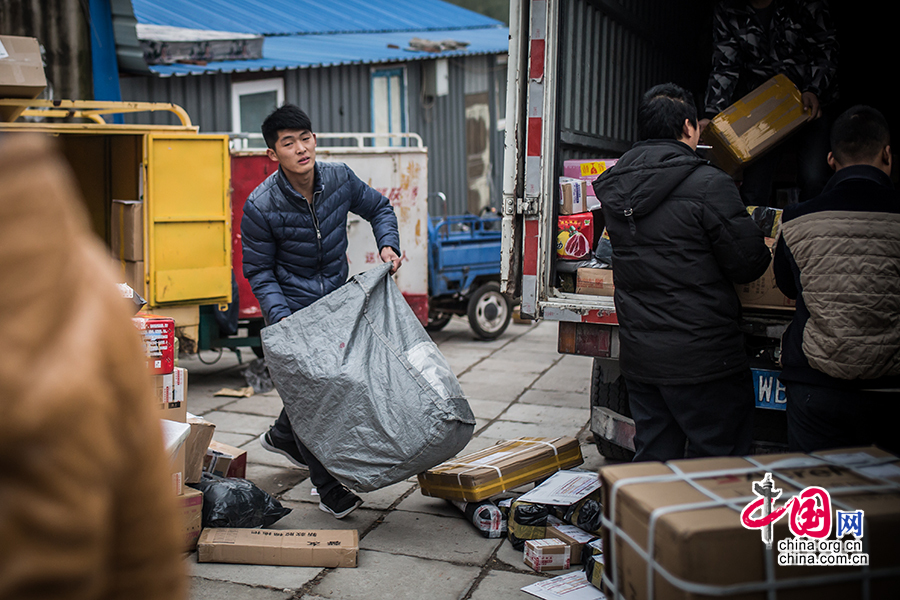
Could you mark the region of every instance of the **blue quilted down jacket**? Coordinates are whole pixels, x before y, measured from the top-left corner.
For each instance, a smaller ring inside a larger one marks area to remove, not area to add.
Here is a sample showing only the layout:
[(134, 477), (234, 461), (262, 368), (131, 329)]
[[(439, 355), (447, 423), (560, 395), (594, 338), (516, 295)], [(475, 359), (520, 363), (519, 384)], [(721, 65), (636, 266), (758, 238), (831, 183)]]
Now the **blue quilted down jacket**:
[(397, 220), (388, 199), (359, 179), (346, 164), (316, 162), (315, 169), (314, 212), (303, 196), (292, 188), (280, 168), (256, 188), (247, 199), (241, 224), (243, 255), (243, 272), (260, 304), (266, 323), (272, 324), (328, 294), (345, 283), (348, 275), (347, 248), (347, 216), (350, 211), (371, 222), (378, 249), (389, 246), (399, 253), (399, 237)]

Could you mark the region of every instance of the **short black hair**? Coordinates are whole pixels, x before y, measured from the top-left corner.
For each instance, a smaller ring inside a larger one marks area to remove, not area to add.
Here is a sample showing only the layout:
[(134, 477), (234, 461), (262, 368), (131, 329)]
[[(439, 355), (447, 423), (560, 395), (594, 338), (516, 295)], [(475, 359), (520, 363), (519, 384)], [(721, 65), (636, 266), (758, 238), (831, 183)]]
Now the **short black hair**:
[(835, 158), (840, 164), (845, 165), (872, 161), (884, 147), (890, 144), (890, 130), (886, 118), (877, 110), (867, 105), (856, 105), (847, 110), (836, 119), (832, 127), (830, 138), (832, 152)]
[(279, 131), (289, 130), (298, 131), (306, 130), (312, 132), (312, 126), (311, 121), (307, 114), (296, 105), (285, 103), (267, 116), (262, 125), (262, 133), (265, 141), (268, 148), (274, 149), (278, 138)]
[(683, 129), (685, 119), (689, 120), (695, 128), (698, 124), (697, 111), (692, 94), (674, 83), (666, 83), (654, 86), (643, 95), (638, 110), (638, 132), (640, 140), (657, 139), (670, 139), (679, 140), (684, 136)]

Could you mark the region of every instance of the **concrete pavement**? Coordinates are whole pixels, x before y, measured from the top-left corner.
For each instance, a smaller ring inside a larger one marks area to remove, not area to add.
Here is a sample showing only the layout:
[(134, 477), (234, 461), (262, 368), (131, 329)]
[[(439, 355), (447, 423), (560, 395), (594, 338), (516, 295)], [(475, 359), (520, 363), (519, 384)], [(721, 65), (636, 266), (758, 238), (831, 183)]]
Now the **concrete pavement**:
[[(196, 563), (196, 552), (188, 557), (192, 579), (192, 600), (221, 599), (238, 600), (275, 599), (404, 600), (497, 600), (534, 598), (519, 589), (547, 576), (533, 572), (506, 539), (484, 539), (462, 513), (446, 501), (422, 496), (414, 478), (372, 493), (361, 494), (365, 504), (341, 521), (319, 510), (317, 497), (312, 495), (306, 471), (295, 468), (286, 459), (262, 449), (256, 438), (270, 426), (282, 407), (276, 391), (238, 399), (213, 395), (223, 387), (239, 388), (245, 385), (235, 354), (226, 352), (216, 364), (206, 365), (194, 358), (180, 361), (188, 370), (188, 410), (217, 424), (214, 439), (248, 450), (248, 478), (294, 510), (271, 528), (276, 529), (357, 529), (361, 538), (358, 568), (334, 569)], [(556, 323), (512, 324), (498, 340), (484, 342), (475, 340), (465, 319), (454, 318), (445, 329), (432, 335), (460, 380), (477, 420), (474, 437), (463, 453), (473, 452), (501, 440), (524, 436), (578, 436), (585, 459), (584, 469), (595, 470), (604, 463), (588, 436), (590, 359), (556, 353)], [(199, 358), (210, 362), (216, 354), (206, 351)], [(244, 363), (256, 357), (244, 350)]]

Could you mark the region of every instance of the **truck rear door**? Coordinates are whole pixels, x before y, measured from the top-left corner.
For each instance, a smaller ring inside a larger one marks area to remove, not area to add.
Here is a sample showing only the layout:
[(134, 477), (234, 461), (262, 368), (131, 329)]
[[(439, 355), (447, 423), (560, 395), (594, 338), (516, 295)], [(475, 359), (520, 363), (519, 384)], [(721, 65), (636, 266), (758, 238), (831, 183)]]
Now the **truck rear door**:
[(227, 135), (184, 135), (164, 133), (149, 133), (144, 137), (143, 187), (147, 249), (148, 301), (154, 307), (201, 301), (205, 303), (227, 303), (231, 296), (230, 159)]
[(557, 235), (557, 211), (554, 201), (557, 197), (560, 131), (557, 99), (560, 69), (561, 5), (560, 0), (513, 0), (511, 4), (510, 43), (503, 214), (502, 285), (507, 294), (521, 297), (521, 311), (524, 316), (574, 322), (615, 323), (613, 297), (586, 296), (560, 291), (555, 284), (554, 260)]

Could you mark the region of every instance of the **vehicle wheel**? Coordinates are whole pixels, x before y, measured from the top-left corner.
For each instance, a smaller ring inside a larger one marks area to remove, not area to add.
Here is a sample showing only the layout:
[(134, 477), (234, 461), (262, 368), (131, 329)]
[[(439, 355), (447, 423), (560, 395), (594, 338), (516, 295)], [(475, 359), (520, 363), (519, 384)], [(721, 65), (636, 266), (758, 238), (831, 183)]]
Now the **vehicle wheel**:
[(425, 328), (428, 331), (440, 331), (449, 323), (452, 317), (452, 314), (438, 312), (429, 314), (428, 322)]
[(512, 310), (506, 298), (500, 291), (499, 282), (489, 282), (480, 286), (470, 298), (467, 311), (469, 323), (476, 336), (484, 340), (496, 339), (505, 331), (511, 319)]
[[(628, 396), (624, 381), (621, 377), (610, 383), (602, 383), (601, 363), (598, 359), (594, 359), (591, 380), (591, 405), (604, 407), (624, 416), (631, 418)], [(611, 460), (631, 462), (634, 457), (634, 451), (601, 438), (595, 434), (595, 442), (601, 455)]]

